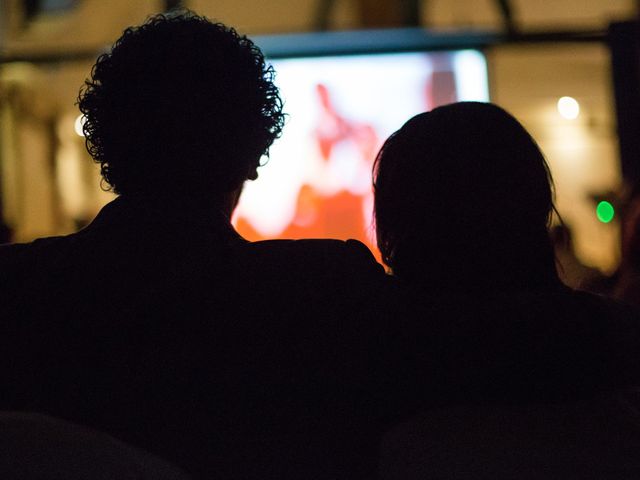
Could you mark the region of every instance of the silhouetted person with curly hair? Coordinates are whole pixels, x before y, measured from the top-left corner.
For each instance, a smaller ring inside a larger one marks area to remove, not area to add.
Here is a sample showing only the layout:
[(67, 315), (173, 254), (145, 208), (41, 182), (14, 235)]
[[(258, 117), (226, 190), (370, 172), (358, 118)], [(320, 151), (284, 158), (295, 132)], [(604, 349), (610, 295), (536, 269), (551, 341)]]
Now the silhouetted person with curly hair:
[(83, 127), (89, 152), (100, 166), (104, 181), (123, 198), (168, 204), (189, 203), (197, 211), (214, 210), (228, 215), (242, 185), (247, 179), (254, 180), (260, 160), (281, 132), (284, 122), (281, 99), (273, 82), (274, 72), (266, 63), (260, 51), (248, 38), (238, 35), (233, 29), (189, 15), (170, 18), (158, 16), (141, 26), (127, 29), (110, 52), (99, 57), (79, 98), (79, 107), (86, 120)]
[(229, 220), (245, 181), (257, 179), (257, 167), (284, 125), (282, 103), (273, 80), (274, 73), (252, 41), (228, 27), (190, 13), (154, 16), (141, 26), (128, 28), (109, 52), (99, 57), (79, 98), (88, 150), (101, 168), (104, 183), (119, 196), (103, 208), (91, 224), (75, 234), (2, 247), (0, 253), (4, 393), (0, 409), (32, 410), (93, 427), (168, 459), (198, 478), (333, 478), (363, 476), (376, 466), (363, 452), (369, 439), (371, 384), (370, 344), (379, 340), (364, 323), (363, 313), (385, 281), (384, 271), (361, 242), (329, 240), (246, 242), (233, 228)]

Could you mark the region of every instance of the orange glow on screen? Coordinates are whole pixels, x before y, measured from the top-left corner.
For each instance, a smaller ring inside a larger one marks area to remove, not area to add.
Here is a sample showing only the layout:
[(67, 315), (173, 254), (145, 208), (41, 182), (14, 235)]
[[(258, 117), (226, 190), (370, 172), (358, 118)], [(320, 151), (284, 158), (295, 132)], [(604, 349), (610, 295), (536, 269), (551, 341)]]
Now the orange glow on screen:
[(288, 59), (273, 62), (288, 118), (283, 135), (271, 148), (269, 161), (259, 169), (259, 180), (246, 184), (233, 221), (240, 234), (251, 241), (275, 238), (355, 238), (366, 244), (379, 259), (372, 222), (373, 197), (371, 187), (371, 171), (374, 159), (384, 140), (412, 116), (439, 105), (459, 100), (488, 101), (485, 59), (478, 51), (464, 51), (438, 53), (407, 53)]

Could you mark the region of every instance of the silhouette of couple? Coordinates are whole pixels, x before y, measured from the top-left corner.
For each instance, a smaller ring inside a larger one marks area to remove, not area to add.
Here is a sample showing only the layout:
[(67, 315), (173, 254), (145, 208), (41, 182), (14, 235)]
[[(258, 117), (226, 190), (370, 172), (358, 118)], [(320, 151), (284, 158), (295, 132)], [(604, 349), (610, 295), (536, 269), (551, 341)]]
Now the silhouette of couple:
[(638, 383), (638, 326), (636, 314), (625, 307), (567, 289), (558, 281), (547, 231), (553, 206), (550, 173), (535, 142), (512, 116), (493, 104), (455, 103), (412, 118), (383, 145), (374, 165), (375, 220), (378, 244), (392, 275), (387, 275), (365, 246), (356, 241), (316, 240), (246, 242), (229, 222), (245, 181), (257, 180), (259, 161), (282, 130), (285, 119), (272, 72), (256, 45), (233, 29), (190, 13), (154, 16), (141, 26), (128, 28), (109, 52), (99, 57), (79, 97), (88, 149), (118, 199), (105, 206), (90, 225), (75, 234), (0, 247), (3, 395), (1, 409), (44, 413), (96, 428), (175, 463), (197, 478), (373, 478), (377, 474), (379, 439), (394, 425), (428, 409), (478, 402), (572, 401)]

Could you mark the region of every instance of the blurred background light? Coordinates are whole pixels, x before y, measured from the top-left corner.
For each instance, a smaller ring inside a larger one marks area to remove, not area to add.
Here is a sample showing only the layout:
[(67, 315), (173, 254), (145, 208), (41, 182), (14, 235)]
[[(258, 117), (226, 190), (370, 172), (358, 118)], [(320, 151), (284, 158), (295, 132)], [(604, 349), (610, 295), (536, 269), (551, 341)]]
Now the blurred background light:
[(597, 205), (596, 210), (596, 214), (599, 221), (603, 223), (607, 223), (611, 222), (615, 215), (615, 210), (613, 206), (610, 202), (606, 201), (600, 201)]
[(557, 109), (559, 114), (564, 118), (570, 120), (576, 119), (579, 115), (580, 111), (580, 106), (576, 99), (572, 97), (567, 96), (563, 96), (558, 100), (557, 105)]
[(74, 125), (74, 129), (77, 135), (84, 137), (83, 127), (86, 121), (86, 118), (81, 113), (76, 119)]

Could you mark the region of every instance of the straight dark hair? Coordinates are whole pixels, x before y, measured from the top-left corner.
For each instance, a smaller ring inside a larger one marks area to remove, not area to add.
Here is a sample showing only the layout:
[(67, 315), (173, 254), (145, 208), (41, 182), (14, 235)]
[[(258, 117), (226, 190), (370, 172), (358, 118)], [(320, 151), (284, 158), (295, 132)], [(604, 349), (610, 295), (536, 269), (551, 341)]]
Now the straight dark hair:
[(548, 235), (553, 207), (553, 183), (546, 161), (535, 141), (514, 117), (496, 105), (476, 102), (462, 102), (440, 107), (412, 118), (385, 142), (374, 163), (374, 213), (377, 241), (383, 260), (396, 276), (411, 282), (428, 283), (435, 288), (458, 289), (516, 288), (520, 289), (543, 288), (558, 285), (553, 250)]

